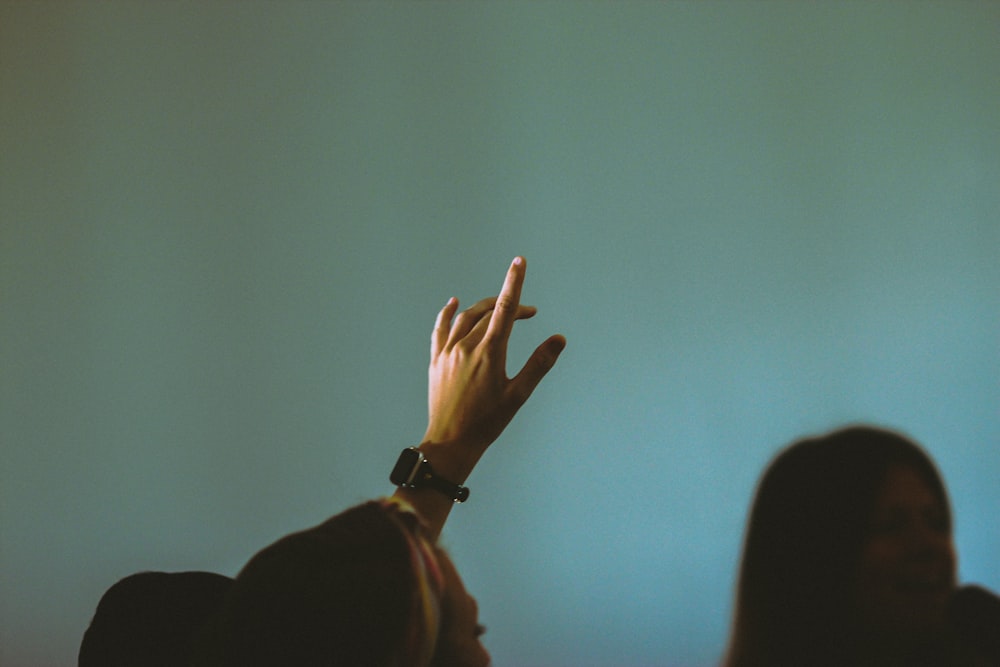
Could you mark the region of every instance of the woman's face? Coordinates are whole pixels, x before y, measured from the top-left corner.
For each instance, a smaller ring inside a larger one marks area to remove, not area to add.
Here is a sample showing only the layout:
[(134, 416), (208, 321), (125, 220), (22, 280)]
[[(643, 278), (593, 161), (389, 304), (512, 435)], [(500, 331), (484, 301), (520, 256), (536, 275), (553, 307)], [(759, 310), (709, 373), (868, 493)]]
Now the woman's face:
[(438, 560), (444, 577), (445, 587), (442, 602), (442, 619), (435, 654), (431, 665), (435, 667), (487, 667), (490, 662), (490, 656), (479, 640), (485, 630), (478, 622), (478, 606), (475, 600), (466, 590), (450, 557), (444, 551), (438, 551)]
[(955, 586), (956, 557), (947, 511), (930, 487), (913, 468), (898, 465), (890, 468), (876, 501), (867, 541), (862, 549), (854, 597), (857, 603), (860, 618), (868, 631), (897, 635), (908, 635), (942, 628), (948, 599)]

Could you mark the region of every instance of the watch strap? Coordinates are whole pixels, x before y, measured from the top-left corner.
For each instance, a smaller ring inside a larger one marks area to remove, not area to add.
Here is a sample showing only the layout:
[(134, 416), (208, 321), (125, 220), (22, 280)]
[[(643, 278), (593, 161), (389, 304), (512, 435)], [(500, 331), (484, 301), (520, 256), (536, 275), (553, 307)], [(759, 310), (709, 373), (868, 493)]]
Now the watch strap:
[(436, 474), (428, 461), (425, 458), (421, 463), (417, 476), (421, 483), (414, 486), (423, 486), (434, 489), (442, 493), (457, 503), (462, 503), (468, 499), (470, 492), (468, 488), (440, 477)]
[(419, 449), (414, 446), (403, 450), (390, 476), (390, 480), (398, 486), (412, 488), (429, 488), (438, 491), (457, 503), (464, 502), (471, 495), (468, 488), (459, 484), (452, 482), (437, 475), (430, 463)]

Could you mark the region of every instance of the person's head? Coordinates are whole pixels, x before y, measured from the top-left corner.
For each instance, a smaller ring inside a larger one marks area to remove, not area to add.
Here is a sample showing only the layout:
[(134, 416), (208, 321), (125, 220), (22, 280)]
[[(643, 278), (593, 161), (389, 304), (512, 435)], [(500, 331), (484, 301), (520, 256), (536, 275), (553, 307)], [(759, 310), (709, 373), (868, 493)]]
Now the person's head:
[(352, 508), (314, 528), (289, 535), (256, 554), (239, 573), (206, 639), (201, 664), (255, 666), (273, 665), (376, 667), (486, 667), (490, 658), (481, 644), (474, 600), (467, 594), (447, 555), (423, 537), (420, 521), (412, 511), (393, 501), (373, 501)]
[(950, 506), (944, 484), (933, 462), (919, 446), (897, 433), (867, 426), (853, 426), (791, 444), (774, 459), (759, 482), (746, 533), (728, 662), (731, 666), (843, 664), (881, 643), (903, 642), (936, 633), (943, 627), (946, 601), (955, 584), (956, 559), (952, 540)]
[(153, 667), (176, 667), (189, 665), (200, 628), (219, 606), (232, 581), (229, 577), (208, 572), (141, 572), (124, 578), (112, 586), (101, 598), (92, 621), (84, 635), (78, 655), (78, 667), (123, 667), (135, 665), (147, 665)]

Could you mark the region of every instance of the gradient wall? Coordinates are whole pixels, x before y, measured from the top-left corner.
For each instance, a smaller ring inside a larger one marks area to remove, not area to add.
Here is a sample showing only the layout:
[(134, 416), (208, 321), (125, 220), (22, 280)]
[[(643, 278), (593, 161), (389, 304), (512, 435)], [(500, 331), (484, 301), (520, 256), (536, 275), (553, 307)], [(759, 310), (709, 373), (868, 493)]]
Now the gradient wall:
[(98, 598), (118, 578), (141, 569), (209, 569), (233, 575), (256, 548), (364, 499), (392, 491), (386, 477), (399, 449), (419, 441), (425, 426), (425, 370), (430, 328), (437, 310), (454, 294), (466, 305), (497, 291), (510, 258), (521, 253), (530, 261), (525, 297), (541, 314), (515, 328), (510, 372), (550, 333), (563, 332), (570, 343), (558, 365), (471, 478), (472, 499), (454, 512), (444, 538), (480, 605), (496, 667), (712, 666), (724, 647), (745, 514), (756, 479), (777, 448), (795, 438), (858, 419), (900, 428), (929, 446), (954, 494), (962, 577), (1000, 589), (1000, 446), (1000, 5), (994, 2), (504, 3), (4, 2), (0, 11), (0, 664), (11, 667), (71, 664)]

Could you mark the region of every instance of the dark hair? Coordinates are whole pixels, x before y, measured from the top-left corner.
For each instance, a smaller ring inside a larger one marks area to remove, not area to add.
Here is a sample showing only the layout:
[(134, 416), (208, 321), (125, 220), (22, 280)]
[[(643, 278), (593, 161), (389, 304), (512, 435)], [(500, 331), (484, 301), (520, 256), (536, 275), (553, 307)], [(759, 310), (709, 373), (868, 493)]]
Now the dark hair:
[(822, 436), (798, 441), (777, 454), (759, 482), (749, 519), (738, 582), (733, 626), (726, 667), (772, 667), (844, 664), (851, 637), (852, 604), (850, 587), (867, 533), (876, 498), (891, 466), (902, 465), (915, 470), (939, 499), (951, 526), (949, 503), (943, 482), (932, 460), (917, 444), (897, 433), (869, 426), (850, 426)]
[(410, 527), (385, 503), (374, 501), (354, 507), (316, 527), (284, 537), (255, 555), (239, 573), (215, 621), (209, 627), (198, 665), (245, 667), (271, 665), (377, 667), (396, 664), (413, 632), (418, 576), (412, 565), (411, 535), (417, 530), (415, 515)]
[(216, 610), (232, 582), (231, 578), (208, 572), (141, 572), (124, 578), (112, 586), (101, 598), (92, 621), (84, 635), (78, 655), (78, 667), (102, 667), (144, 665), (152, 667), (186, 667), (192, 658), (194, 645), (201, 627)]

